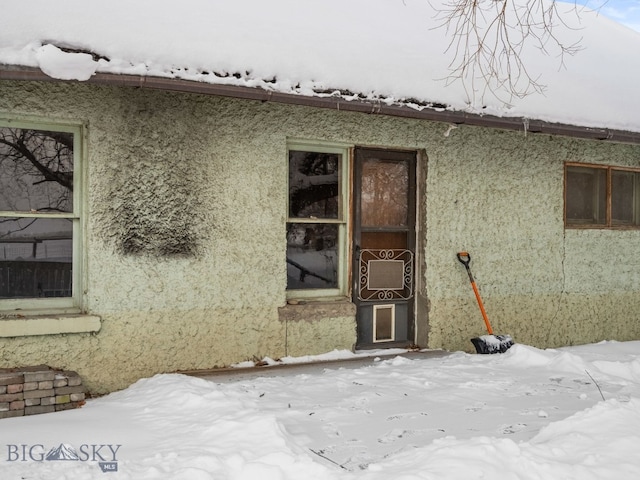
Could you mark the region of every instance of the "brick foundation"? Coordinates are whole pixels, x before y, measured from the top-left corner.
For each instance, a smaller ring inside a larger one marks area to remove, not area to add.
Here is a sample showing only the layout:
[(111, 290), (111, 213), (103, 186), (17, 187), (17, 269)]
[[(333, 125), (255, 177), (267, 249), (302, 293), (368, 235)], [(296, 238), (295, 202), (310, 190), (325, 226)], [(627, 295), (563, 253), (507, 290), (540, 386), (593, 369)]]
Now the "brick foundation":
[(80, 377), (76, 372), (55, 370), (46, 366), (38, 366), (12, 369), (0, 369), (0, 419), (28, 415), (46, 413), (77, 408), (84, 404), (85, 396), (85, 390)]

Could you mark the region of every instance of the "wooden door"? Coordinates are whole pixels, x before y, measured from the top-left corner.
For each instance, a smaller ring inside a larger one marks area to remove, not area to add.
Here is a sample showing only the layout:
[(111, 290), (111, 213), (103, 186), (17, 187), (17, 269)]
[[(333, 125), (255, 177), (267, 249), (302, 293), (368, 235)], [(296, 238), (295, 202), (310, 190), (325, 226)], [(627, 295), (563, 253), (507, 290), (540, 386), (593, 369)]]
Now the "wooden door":
[(415, 232), (416, 200), (416, 152), (358, 148), (355, 152), (354, 179), (353, 272), (353, 300), (357, 307), (357, 348), (383, 348), (409, 345), (414, 343)]

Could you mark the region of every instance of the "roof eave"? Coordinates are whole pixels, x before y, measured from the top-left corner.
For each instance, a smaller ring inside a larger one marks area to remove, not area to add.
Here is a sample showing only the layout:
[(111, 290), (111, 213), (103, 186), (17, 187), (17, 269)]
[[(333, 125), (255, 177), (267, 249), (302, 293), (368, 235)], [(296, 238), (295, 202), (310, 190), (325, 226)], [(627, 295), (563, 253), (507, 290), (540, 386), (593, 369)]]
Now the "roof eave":
[(513, 117), (501, 117), (489, 115), (481, 115), (444, 109), (426, 108), (419, 109), (406, 105), (394, 105), (365, 100), (354, 100), (336, 96), (311, 96), (273, 91), (252, 87), (205, 83), (172, 78), (104, 73), (97, 73), (85, 82), (79, 82), (75, 80), (61, 80), (50, 77), (37, 68), (6, 65), (0, 65), (0, 80), (86, 83), (97, 85), (132, 87), (220, 96), (313, 107), (426, 120), (456, 124), (460, 124), (565, 136), (622, 143), (640, 144), (640, 133), (628, 131), (602, 128), (594, 128)]

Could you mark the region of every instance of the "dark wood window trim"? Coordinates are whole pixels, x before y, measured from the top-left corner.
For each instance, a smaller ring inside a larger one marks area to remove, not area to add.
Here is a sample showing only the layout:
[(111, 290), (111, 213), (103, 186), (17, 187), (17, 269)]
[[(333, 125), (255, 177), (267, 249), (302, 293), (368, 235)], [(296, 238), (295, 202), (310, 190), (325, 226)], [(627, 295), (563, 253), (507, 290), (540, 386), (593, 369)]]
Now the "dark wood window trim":
[[(636, 210), (634, 214), (635, 219), (630, 223), (618, 223), (613, 219), (612, 210), (613, 203), (612, 198), (616, 187), (613, 185), (612, 178), (616, 172), (626, 172), (635, 173), (640, 176), (640, 168), (573, 162), (566, 162), (564, 169), (564, 224), (566, 229), (598, 229), (621, 230), (640, 230), (640, 205), (636, 198)], [(604, 218), (598, 224), (598, 220), (584, 221), (578, 219), (569, 217), (568, 206), (568, 198), (570, 186), (568, 180), (568, 174), (572, 169), (576, 172), (576, 167), (585, 169), (586, 173), (590, 169), (593, 173), (600, 172), (604, 177), (604, 184), (605, 188), (604, 199)], [(634, 185), (634, 196), (640, 197), (640, 185)]]

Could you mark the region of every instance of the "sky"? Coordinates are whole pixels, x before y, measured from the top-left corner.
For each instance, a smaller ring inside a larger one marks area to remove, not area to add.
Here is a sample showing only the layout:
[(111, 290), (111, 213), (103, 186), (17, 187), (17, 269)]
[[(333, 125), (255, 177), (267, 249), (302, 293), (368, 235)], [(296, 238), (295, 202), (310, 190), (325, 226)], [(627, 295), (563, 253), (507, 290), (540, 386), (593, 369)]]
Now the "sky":
[(577, 4), (583, 4), (605, 16), (634, 30), (640, 32), (640, 0), (577, 0)]
[[(142, 379), (123, 391), (87, 401), (80, 409), (0, 420), (0, 468), (3, 480), (382, 480), (638, 480), (640, 469), (640, 342), (611, 342), (544, 350), (517, 343), (504, 354), (484, 355), (435, 351), (381, 356), (381, 350), (365, 362), (349, 351), (337, 351), (314, 357), (263, 359), (272, 366), (237, 369), (232, 373), (198, 378), (174, 373)], [(280, 366), (276, 364), (340, 359), (355, 361)]]

